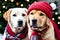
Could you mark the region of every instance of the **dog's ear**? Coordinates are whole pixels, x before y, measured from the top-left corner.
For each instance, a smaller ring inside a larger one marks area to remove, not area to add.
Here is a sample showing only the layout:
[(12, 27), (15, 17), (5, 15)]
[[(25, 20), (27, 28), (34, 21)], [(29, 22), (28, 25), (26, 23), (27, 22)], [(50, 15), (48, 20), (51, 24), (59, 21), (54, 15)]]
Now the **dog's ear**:
[(26, 13), (27, 13), (27, 8), (24, 8)]
[(29, 26), (30, 21), (29, 18), (29, 14), (27, 17), (27, 23)]
[(29, 17), (27, 15), (27, 25), (28, 23)]
[(46, 24), (49, 26), (50, 24), (50, 20), (47, 16)]
[(10, 13), (11, 13), (11, 9), (9, 9), (9, 10), (5, 12), (3, 16), (6, 21), (7, 21)]

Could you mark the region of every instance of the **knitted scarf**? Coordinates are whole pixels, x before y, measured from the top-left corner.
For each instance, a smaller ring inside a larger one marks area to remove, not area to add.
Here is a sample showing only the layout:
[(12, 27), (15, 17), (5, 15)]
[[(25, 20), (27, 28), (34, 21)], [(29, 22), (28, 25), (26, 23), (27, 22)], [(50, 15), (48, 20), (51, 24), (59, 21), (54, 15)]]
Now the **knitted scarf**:
[(28, 29), (26, 25), (25, 29), (21, 32), (23, 33), (17, 34), (15, 34), (11, 29), (9, 25), (10, 24), (8, 24), (5, 30), (6, 34), (6, 39), (4, 40), (22, 40), (25, 36), (26, 38), (26, 35), (28, 31), (27, 29)]
[[(57, 40), (60, 40), (60, 31), (58, 27), (55, 22), (56, 21), (51, 20), (52, 25), (53, 24), (55, 35)], [(33, 31), (30, 37), (30, 40), (42, 40), (42, 39), (41, 35), (38, 35), (38, 32), (34, 31)]]

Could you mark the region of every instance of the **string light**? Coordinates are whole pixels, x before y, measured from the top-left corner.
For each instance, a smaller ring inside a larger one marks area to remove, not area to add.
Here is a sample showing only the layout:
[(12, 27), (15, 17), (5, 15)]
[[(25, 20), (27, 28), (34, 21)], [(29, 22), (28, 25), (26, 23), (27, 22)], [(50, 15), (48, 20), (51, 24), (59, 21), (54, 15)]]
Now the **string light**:
[(8, 7), (4, 8), (7, 9), (7, 8)]
[(22, 7), (23, 7), (23, 4), (19, 5)]
[(26, 0), (28, 2), (31, 0)]
[(55, 20), (53, 17), (52, 20)]
[(60, 22), (57, 23), (60, 24)]
[(6, 1), (8, 0), (4, 0)]
[(17, 7), (19, 4), (19, 2), (16, 2)]
[(60, 16), (57, 18), (60, 19)]
[(14, 0), (11, 0), (11, 2), (14, 2)]
[(1, 14), (1, 10), (0, 12)]
[(4, 3), (1, 4), (4, 5)]
[(57, 13), (59, 12), (55, 12), (55, 15), (59, 14)]
[(4, 8), (7, 6), (3, 5), (3, 9)]
[(3, 26), (1, 25), (0, 25), (1, 28)]

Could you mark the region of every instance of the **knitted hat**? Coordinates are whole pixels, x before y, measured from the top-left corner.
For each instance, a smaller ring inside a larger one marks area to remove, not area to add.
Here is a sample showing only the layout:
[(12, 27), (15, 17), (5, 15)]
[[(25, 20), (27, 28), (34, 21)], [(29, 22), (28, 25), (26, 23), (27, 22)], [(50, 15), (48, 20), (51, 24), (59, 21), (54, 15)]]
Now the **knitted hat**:
[(50, 6), (51, 5), (46, 2), (42, 1), (40, 2), (38, 2), (32, 3), (28, 9), (28, 13), (26, 14), (29, 14), (29, 12), (35, 9), (36, 10), (40, 10), (44, 12), (51, 20), (52, 18), (52, 7)]

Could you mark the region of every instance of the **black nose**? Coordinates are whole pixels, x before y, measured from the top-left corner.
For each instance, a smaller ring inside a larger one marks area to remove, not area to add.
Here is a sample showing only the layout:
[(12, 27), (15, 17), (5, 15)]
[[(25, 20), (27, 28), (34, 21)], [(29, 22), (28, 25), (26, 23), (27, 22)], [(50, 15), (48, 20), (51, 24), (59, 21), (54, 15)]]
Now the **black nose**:
[(37, 27), (37, 19), (33, 19), (32, 22), (32, 27)]
[(33, 19), (32, 22), (34, 24), (38, 23), (37, 22), (37, 19)]
[(24, 26), (23, 25), (23, 21), (21, 20), (19, 21), (18, 22), (18, 27)]

